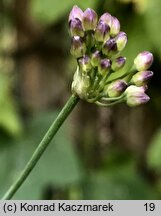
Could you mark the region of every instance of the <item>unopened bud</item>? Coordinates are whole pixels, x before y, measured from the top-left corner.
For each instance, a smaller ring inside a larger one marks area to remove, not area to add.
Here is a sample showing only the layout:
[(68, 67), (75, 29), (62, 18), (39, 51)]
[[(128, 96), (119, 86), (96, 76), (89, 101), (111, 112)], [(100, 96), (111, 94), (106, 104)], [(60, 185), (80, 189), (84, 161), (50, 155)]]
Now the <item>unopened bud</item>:
[(101, 42), (103, 42), (109, 39), (110, 38), (109, 31), (110, 33), (110, 29), (109, 25), (108, 25), (104, 22), (100, 21), (97, 26), (95, 32), (95, 37), (96, 41)]
[(74, 19), (69, 22), (69, 27), (71, 35), (72, 36), (78, 36), (83, 37), (84, 35), (84, 33), (81, 21), (78, 19)]
[(127, 83), (123, 80), (118, 80), (116, 81), (115, 81), (108, 85), (107, 90), (108, 91), (106, 91), (109, 97), (117, 97), (121, 95), (125, 90), (127, 86)]
[(127, 36), (125, 32), (121, 32), (117, 35), (116, 40), (117, 48), (119, 52), (122, 51), (125, 47), (127, 43)]
[(134, 58), (134, 63), (137, 70), (139, 71), (143, 71), (149, 69), (153, 62), (153, 57), (152, 53), (148, 52), (149, 51), (146, 51), (139, 53), (135, 59)]
[(102, 21), (107, 24), (107, 25), (111, 27), (112, 23), (112, 18), (111, 14), (107, 13), (105, 13), (100, 17), (99, 22), (103, 22)]
[(137, 86), (141, 86), (147, 84), (150, 79), (152, 78), (153, 74), (153, 72), (151, 71), (139, 71), (141, 72), (137, 72), (132, 78), (131, 82), (135, 84)]
[(116, 36), (120, 31), (120, 24), (119, 20), (115, 17), (112, 17), (112, 21), (111, 25), (110, 34), (112, 37)]
[(119, 57), (115, 59), (112, 61), (112, 70), (114, 71), (121, 70), (119, 69), (123, 68), (124, 64), (125, 66), (126, 58), (124, 57)]
[(111, 61), (108, 59), (102, 59), (99, 66), (98, 67), (98, 71), (101, 75), (105, 76), (104, 75), (108, 73), (111, 67)]
[(137, 93), (144, 93), (146, 89), (144, 86), (138, 87), (134, 85), (130, 85), (126, 90), (125, 92), (128, 96), (129, 95)]
[(74, 75), (72, 85), (72, 92), (77, 95), (82, 99), (86, 99), (86, 98), (88, 91), (90, 84), (91, 86), (90, 78), (87, 74), (83, 74), (79, 73), (79, 68), (77, 68), (77, 70)]
[(86, 72), (90, 71), (92, 67), (89, 56), (86, 55), (84, 56), (78, 60), (80, 68), (81, 68), (81, 71), (86, 73)]
[(95, 67), (99, 65), (101, 60), (101, 55), (99, 51), (97, 49), (93, 54), (92, 52), (91, 59), (91, 63), (93, 67)]
[(139, 87), (132, 85), (128, 87), (125, 92), (126, 94), (126, 101), (128, 105), (132, 107), (147, 103), (150, 99), (148, 95), (146, 94), (145, 93), (145, 88), (143, 87)]
[(77, 58), (81, 57), (85, 54), (86, 50), (86, 48), (85, 44), (82, 39), (78, 36), (74, 36), (72, 39), (71, 48), (71, 54)]
[(104, 45), (103, 46), (102, 50), (103, 54), (108, 55), (106, 56), (111, 56), (112, 54), (116, 54), (117, 52), (117, 46), (115, 40), (116, 39), (111, 39), (107, 41), (106, 41)]
[(130, 95), (132, 96), (127, 97), (127, 102), (126, 100), (127, 104), (128, 105), (131, 107), (137, 106), (147, 103), (150, 99), (150, 98), (147, 94), (143, 93), (141, 94), (137, 93), (134, 95)]
[(73, 7), (69, 15), (69, 16), (68, 22), (72, 21), (70, 20), (79, 19), (81, 21), (82, 21), (83, 15), (83, 11), (76, 5), (74, 6)]
[(97, 23), (98, 16), (97, 15), (95, 11), (89, 8), (87, 8), (84, 12), (83, 16), (83, 20), (82, 21), (83, 27), (85, 31), (91, 30), (95, 30)]

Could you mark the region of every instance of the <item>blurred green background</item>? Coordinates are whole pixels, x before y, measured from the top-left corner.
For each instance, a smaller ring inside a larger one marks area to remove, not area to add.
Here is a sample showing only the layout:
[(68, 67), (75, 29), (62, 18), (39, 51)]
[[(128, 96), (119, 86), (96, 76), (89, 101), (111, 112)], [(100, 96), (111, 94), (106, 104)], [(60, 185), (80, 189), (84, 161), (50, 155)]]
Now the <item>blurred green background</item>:
[(155, 60), (151, 69), (156, 73), (149, 85), (148, 93), (152, 100), (146, 105), (135, 108), (130, 108), (123, 104), (110, 108), (103, 108), (81, 101), (56, 136), (32, 173), (14, 197), (14, 199), (161, 199), (161, 76), (160, 72), (161, 64), (161, 0), (60, 0), (0, 0), (0, 195), (2, 196), (9, 186), (16, 178), (28, 160), (47, 129), (58, 113), (70, 94), (70, 87), (73, 74), (76, 68), (76, 63), (69, 53), (70, 47), (70, 37), (68, 33), (68, 14), (75, 3), (83, 9), (90, 7), (96, 10), (99, 15), (107, 11), (118, 17), (121, 23), (121, 29), (128, 34), (128, 43), (124, 53), (130, 65), (133, 59), (140, 51), (149, 50), (154, 54)]

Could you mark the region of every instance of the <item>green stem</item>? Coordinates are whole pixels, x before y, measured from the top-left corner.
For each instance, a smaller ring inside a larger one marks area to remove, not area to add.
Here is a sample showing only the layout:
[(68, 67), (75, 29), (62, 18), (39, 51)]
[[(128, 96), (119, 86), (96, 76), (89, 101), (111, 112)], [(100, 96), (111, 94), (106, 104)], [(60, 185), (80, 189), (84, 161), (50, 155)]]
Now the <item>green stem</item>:
[(121, 99), (110, 103), (103, 103), (99, 101), (96, 101), (95, 104), (96, 104), (103, 107), (110, 107), (123, 102), (124, 100), (124, 98)]
[(120, 76), (115, 78), (111, 80), (106, 82), (106, 85), (110, 83), (119, 79), (122, 79), (128, 76), (129, 76), (128, 80), (132, 79), (131, 78), (137, 71), (133, 65), (132, 68), (128, 71)]
[(5, 194), (2, 199), (3, 200), (7, 200), (11, 199), (26, 179), (35, 166), (42, 155), (51, 141), (54, 136), (57, 132), (65, 120), (74, 108), (78, 102), (79, 100), (78, 96), (72, 95), (66, 103), (65, 105), (53, 123), (48, 130), (40, 143), (30, 159), (22, 172), (15, 182), (13, 183), (9, 189)]
[(105, 96), (101, 97), (100, 99), (104, 101), (111, 102), (112, 101), (116, 101), (122, 99), (124, 96), (124, 94), (121, 95), (117, 97), (106, 98)]

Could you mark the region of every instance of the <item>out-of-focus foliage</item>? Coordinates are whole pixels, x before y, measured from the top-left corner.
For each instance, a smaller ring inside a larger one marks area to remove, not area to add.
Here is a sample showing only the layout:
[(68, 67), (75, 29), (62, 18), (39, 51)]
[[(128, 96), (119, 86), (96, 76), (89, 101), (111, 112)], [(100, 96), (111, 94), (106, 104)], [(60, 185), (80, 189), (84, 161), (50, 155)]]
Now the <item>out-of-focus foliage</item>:
[(52, 22), (56, 21), (64, 16), (64, 14), (67, 14), (73, 5), (76, 4), (85, 9), (86, 8), (88, 7), (95, 8), (96, 2), (99, 0), (88, 0), (84, 1), (74, 0), (61, 0), (61, 4), (59, 1), (55, 0), (32, 0), (31, 3), (31, 13), (36, 19), (44, 24), (48, 24)]
[(19, 135), (22, 131), (22, 126), (20, 118), (17, 112), (17, 108), (18, 108), (12, 96), (11, 89), (10, 81), (8, 77), (4, 74), (0, 73), (0, 124), (1, 128), (4, 128), (10, 134), (11, 134), (15, 136)]
[(135, 169), (135, 163), (131, 163), (130, 161), (126, 161), (126, 165), (125, 163), (119, 165), (117, 162), (114, 167), (110, 168), (105, 169), (107, 170), (100, 171), (96, 173), (92, 173), (89, 178), (89, 180), (86, 184), (84, 188), (84, 195), (86, 199), (108, 199), (117, 200), (124, 199), (122, 200), (141, 199), (149, 199), (149, 198), (153, 199), (157, 199), (159, 198), (159, 194), (147, 183), (145, 179), (140, 177), (137, 173)]
[(160, 128), (153, 138), (150, 144), (150, 148), (149, 146), (147, 157), (148, 155), (148, 160), (149, 166), (155, 169), (157, 169), (155, 170), (161, 174), (161, 130)]
[[(78, 158), (74, 151), (72, 143), (68, 134), (69, 131), (66, 123), (61, 129), (52, 142), (45, 153), (40, 160), (35, 170), (31, 174), (24, 184), (21, 190), (15, 195), (14, 199), (23, 199), (25, 194), (25, 199), (39, 199), (42, 194), (42, 189), (48, 184), (52, 184), (56, 187), (60, 187), (64, 188), (73, 184), (80, 182), (83, 176), (82, 170), (78, 162)], [(58, 112), (50, 112), (46, 113), (42, 113), (34, 116), (34, 120), (29, 122), (29, 127), (26, 131), (26, 134), (19, 139), (12, 143), (12, 145), (6, 149), (1, 148), (0, 153), (0, 163), (5, 165), (1, 167), (0, 180), (0, 184), (4, 186), (0, 191), (1, 195), (13, 181), (23, 168), (37, 146), (42, 137), (42, 134), (44, 134), (52, 122), (53, 119), (57, 116)]]
[[(24, 104), (25, 95), (20, 84), (25, 83), (27, 96), (43, 88), (33, 81), (47, 80), (51, 75), (48, 69), (52, 66), (52, 73), (58, 73), (62, 78), (68, 87), (68, 93), (70, 88), (66, 73), (70, 74), (71, 81), (72, 71), (59, 71), (50, 63), (66, 65), (73, 69), (73, 60), (66, 55), (69, 41), (60, 29), (67, 27), (68, 13), (73, 5), (77, 4), (84, 9), (91, 6), (100, 14), (107, 11), (118, 17), (121, 23), (121, 29), (128, 34), (128, 43), (123, 54), (127, 57), (127, 66), (125, 70), (129, 69), (135, 56), (141, 51), (148, 50), (154, 53), (155, 57), (154, 66), (154, 78), (149, 86), (149, 91), (152, 99), (150, 105), (145, 108), (148, 114), (139, 117), (133, 114), (137, 109), (132, 113), (123, 108), (124, 112), (120, 119), (116, 118), (117, 112), (111, 113), (113, 122), (108, 122), (114, 133), (118, 124), (122, 125), (120, 131), (126, 129), (119, 137), (117, 133), (113, 135), (103, 127), (103, 134), (106, 133), (108, 137), (114, 136), (112, 141), (108, 142), (100, 130), (92, 131), (92, 126), (84, 122), (93, 120), (96, 125), (100, 124), (97, 113), (102, 113), (101, 107), (93, 114), (90, 109), (92, 105), (86, 106), (89, 110), (88, 116), (84, 114), (86, 110), (81, 112), (82, 123), (75, 118), (71, 132), (69, 128), (69, 119), (56, 136), (34, 170), (14, 198), (19, 199), (37, 199), (54, 198), (55, 190), (67, 192), (61, 196), (55, 198), (70, 199), (161, 199), (161, 133), (160, 128), (161, 114), (161, 100), (160, 96), (161, 88), (161, 78), (160, 74), (161, 62), (161, 0), (81, 0), (31, 0), (29, 4), (30, 11), (24, 10), (24, 14), (29, 13), (26, 17), (30, 16), (33, 21), (42, 27), (41, 41), (30, 41), (32, 37), (24, 37), (30, 35), (30, 22), (24, 22), (24, 26), (16, 20), (17, 14), (14, 10), (16, 0), (5, 0), (1, 8), (0, 19), (0, 137), (0, 193), (1, 197), (23, 168), (49, 126), (57, 114), (56, 108), (63, 104), (67, 92), (62, 92), (62, 88), (55, 90), (54, 95), (60, 95), (58, 102), (53, 96), (52, 103), (47, 104), (48, 100), (42, 109), (45, 112), (39, 113), (36, 107), (32, 110)], [(141, 130), (142, 137), (140, 139), (134, 128), (130, 130), (130, 125), (133, 124)], [(31, 79), (26, 79), (28, 75), (22, 72), (27, 65), (31, 71)], [(43, 73), (35, 74), (36, 64), (39, 69), (44, 62)], [(45, 41), (53, 40), (51, 49), (45, 46)], [(138, 118), (144, 118), (142, 126), (135, 124)], [(97, 134), (96, 138), (103, 137), (103, 145), (99, 139), (95, 141), (91, 134)], [(43, 196), (49, 186), (52, 196)], [(91, 165), (100, 157), (102, 157), (98, 166)], [(38, 102), (47, 95), (41, 93)], [(72, 136), (78, 129), (79, 137)], [(104, 156), (100, 156), (98, 151), (104, 151)], [(53, 107), (51, 113), (45, 107)], [(9, 66), (11, 62), (20, 67)], [(13, 29), (6, 34), (6, 29)], [(52, 82), (53, 86), (59, 79)], [(41, 79), (35, 79), (42, 74)], [(87, 163), (89, 158), (93, 163)], [(6, 44), (9, 40), (13, 43)], [(108, 124), (105, 119), (103, 124)], [(40, 51), (37, 59), (36, 54)], [(27, 64), (24, 63), (27, 57)], [(120, 74), (125, 71), (120, 70)], [(48, 89), (48, 84), (44, 87)], [(132, 135), (132, 145), (130, 139)], [(24, 31), (25, 27), (29, 29)], [(122, 138), (123, 134), (127, 136)]]
[(160, 47), (161, 39), (161, 30), (160, 32), (161, 25), (160, 21), (161, 17), (161, 6), (160, 8), (161, 3), (160, 0), (156, 0), (152, 1), (150, 0), (146, 0), (147, 2), (145, 12), (145, 22), (147, 30), (147, 34), (149, 38), (150, 36), (151, 42), (151, 43), (154, 47), (159, 55), (161, 56), (161, 45)]
[[(14, 77), (11, 73), (14, 64), (12, 59), (11, 58), (7, 58), (0, 56), (0, 127), (7, 131), (7, 132), (13, 136), (18, 136), (22, 131), (22, 124), (18, 111), (18, 105), (17, 105), (14, 97), (12, 92), (14, 84)], [(4, 30), (3, 32), (0, 32), (0, 54), (2, 55), (2, 54), (5, 50), (6, 49), (10, 50), (12, 47), (14, 35), (11, 36), (10, 34), (11, 33)]]

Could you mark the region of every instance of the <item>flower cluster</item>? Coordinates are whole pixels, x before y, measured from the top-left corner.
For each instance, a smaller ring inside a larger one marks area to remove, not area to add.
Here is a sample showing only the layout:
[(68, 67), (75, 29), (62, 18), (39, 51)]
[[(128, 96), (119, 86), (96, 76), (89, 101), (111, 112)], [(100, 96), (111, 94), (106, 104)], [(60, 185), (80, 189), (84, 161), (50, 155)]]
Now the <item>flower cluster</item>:
[[(109, 81), (109, 77), (112, 73), (116, 73), (125, 66), (126, 58), (121, 55), (121, 51), (125, 48), (127, 41), (127, 36), (125, 32), (120, 31), (120, 23), (117, 18), (108, 13), (104, 13), (99, 19), (95, 11), (89, 8), (83, 12), (78, 6), (74, 6), (69, 15), (69, 28), (72, 39), (71, 48), (71, 53), (77, 60), (77, 69), (74, 75), (72, 85), (72, 92), (82, 99), (104, 106), (114, 105), (115, 104), (124, 101), (130, 106), (135, 106), (146, 103), (149, 99), (148, 95), (145, 92), (147, 88), (147, 83), (153, 75), (153, 72), (148, 70), (153, 61), (153, 56), (148, 50), (141, 53), (135, 58), (133, 68), (119, 78)], [(124, 78), (128, 75), (130, 75), (130, 80), (126, 83)]]

